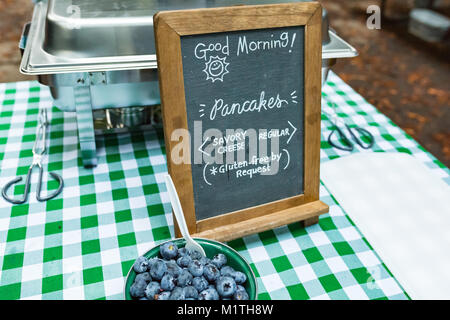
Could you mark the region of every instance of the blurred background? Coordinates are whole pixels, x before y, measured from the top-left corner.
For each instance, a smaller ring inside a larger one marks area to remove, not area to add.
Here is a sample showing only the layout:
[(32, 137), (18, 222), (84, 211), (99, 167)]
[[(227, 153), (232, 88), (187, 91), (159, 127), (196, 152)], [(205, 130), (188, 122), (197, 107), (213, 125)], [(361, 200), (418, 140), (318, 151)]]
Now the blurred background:
[[(420, 3), (445, 16), (450, 18), (450, 0), (319, 0), (328, 11), (331, 27), (360, 52), (357, 58), (339, 60), (333, 70), (368, 101), (389, 117), (448, 167), (450, 167), (450, 48), (448, 35), (440, 42), (430, 42), (408, 33), (408, 23), (411, 10)], [(21, 75), (19, 71), (20, 57), (18, 46), (23, 25), (31, 19), (33, 4), (31, 0), (0, 0), (0, 82), (32, 80), (32, 77)], [(382, 10), (381, 29), (369, 29), (366, 24), (369, 16), (366, 9), (371, 5), (378, 5)]]

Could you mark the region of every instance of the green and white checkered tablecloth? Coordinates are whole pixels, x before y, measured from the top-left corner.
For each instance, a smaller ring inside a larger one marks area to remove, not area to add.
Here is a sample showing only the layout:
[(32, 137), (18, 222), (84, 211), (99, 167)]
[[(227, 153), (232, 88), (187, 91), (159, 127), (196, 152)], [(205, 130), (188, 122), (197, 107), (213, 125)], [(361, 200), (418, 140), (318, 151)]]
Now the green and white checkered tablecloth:
[[(37, 202), (35, 194), (37, 174), (33, 175), (32, 187), (28, 204), (13, 206), (0, 198), (0, 299), (121, 299), (125, 277), (135, 258), (159, 242), (173, 236), (173, 222), (163, 179), (166, 168), (165, 151), (162, 136), (153, 131), (97, 137), (99, 164), (95, 169), (84, 169), (81, 162), (75, 118), (75, 114), (64, 113), (53, 107), (48, 89), (35, 82), (0, 83), (0, 187), (17, 175), (25, 175), (31, 162), (39, 106), (49, 108), (50, 131), (48, 144), (49, 154), (43, 160), (49, 170), (61, 174), (65, 182), (63, 193), (58, 197), (45, 203)], [(257, 277), (260, 299), (407, 299), (408, 297), (364, 238), (323, 185), (320, 186), (321, 199), (330, 206), (330, 213), (320, 217), (319, 224), (306, 228), (297, 223), (229, 242), (250, 262)], [(335, 75), (331, 73), (323, 93), (339, 106), (339, 114), (350, 124), (357, 124), (374, 134), (376, 141), (373, 152), (408, 152), (425, 163), (450, 184), (449, 170)], [(324, 115), (322, 126), (322, 141), (321, 162), (349, 154), (331, 148), (325, 141), (330, 124)], [(43, 190), (53, 190), (57, 187), (52, 180), (43, 185)], [(14, 192), (17, 197), (24, 192), (24, 186), (16, 186)]]

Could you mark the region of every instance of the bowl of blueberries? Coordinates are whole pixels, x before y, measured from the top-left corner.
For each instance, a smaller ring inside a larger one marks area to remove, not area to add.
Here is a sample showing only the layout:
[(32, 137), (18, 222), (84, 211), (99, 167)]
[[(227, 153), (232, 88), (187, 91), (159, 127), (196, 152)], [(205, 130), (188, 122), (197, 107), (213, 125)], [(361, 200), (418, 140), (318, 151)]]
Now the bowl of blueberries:
[(198, 251), (190, 251), (185, 248), (185, 240), (181, 238), (165, 242), (155, 247), (136, 259), (127, 276), (124, 290), (125, 300), (257, 300), (257, 284), (255, 276), (247, 261), (236, 251), (225, 244), (213, 240), (198, 238), (194, 239), (204, 248), (207, 257), (203, 257)]

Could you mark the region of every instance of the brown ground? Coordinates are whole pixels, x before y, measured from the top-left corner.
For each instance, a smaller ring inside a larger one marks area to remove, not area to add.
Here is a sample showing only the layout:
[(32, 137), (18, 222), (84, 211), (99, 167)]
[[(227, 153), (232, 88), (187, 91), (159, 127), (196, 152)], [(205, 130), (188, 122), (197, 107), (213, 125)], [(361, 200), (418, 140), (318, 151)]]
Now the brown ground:
[(8, 82), (29, 80), (34, 78), (20, 74), (19, 69), (21, 56), (18, 47), (18, 45), (24, 24), (31, 20), (33, 5), (31, 0), (0, 0), (0, 82)]
[[(450, 111), (449, 100), (450, 68), (448, 47), (440, 45), (430, 45), (407, 34), (406, 21), (393, 21), (382, 19), (382, 30), (369, 30), (366, 26), (366, 8), (372, 4), (379, 4), (381, 0), (320, 0), (329, 13), (332, 27), (359, 51), (359, 58), (340, 60), (333, 70), (338, 74), (358, 92), (412, 136), (428, 150), (450, 168)], [(17, 47), (24, 22), (31, 20), (32, 8), (31, 0), (0, 0), (0, 82), (6, 82), (33, 79), (19, 73), (20, 54)], [(448, 15), (450, 7), (439, 9)], [(387, 2), (394, 2), (399, 0), (387, 0)], [(446, 3), (450, 1), (440, 0)]]
[[(340, 60), (333, 69), (345, 81), (397, 124), (446, 165), (450, 168), (450, 65), (449, 61), (450, 53), (447, 45), (430, 45), (408, 34), (406, 20), (395, 20), (382, 19), (381, 30), (369, 30), (366, 26), (366, 8), (372, 4), (380, 4), (380, 0), (348, 0), (344, 1), (328, 0), (321, 0), (322, 5), (328, 10), (332, 27), (359, 51), (359, 57), (346, 60)], [(448, 14), (450, 7), (439, 7), (440, 12)], [(386, 0), (392, 3), (396, 0)]]

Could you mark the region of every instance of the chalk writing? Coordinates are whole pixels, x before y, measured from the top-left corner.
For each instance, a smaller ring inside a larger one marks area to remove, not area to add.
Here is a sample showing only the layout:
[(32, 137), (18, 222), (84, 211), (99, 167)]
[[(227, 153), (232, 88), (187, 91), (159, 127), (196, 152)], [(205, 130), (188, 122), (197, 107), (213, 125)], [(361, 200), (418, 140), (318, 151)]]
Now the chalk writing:
[(210, 112), (210, 120), (214, 120), (218, 116), (222, 117), (226, 117), (237, 114), (239, 115), (245, 113), (258, 112), (265, 111), (273, 109), (279, 109), (289, 104), (287, 100), (281, 98), (279, 94), (268, 98), (267, 99), (265, 91), (261, 91), (258, 99), (249, 99), (239, 102), (235, 102), (227, 103), (221, 98), (216, 98)]

